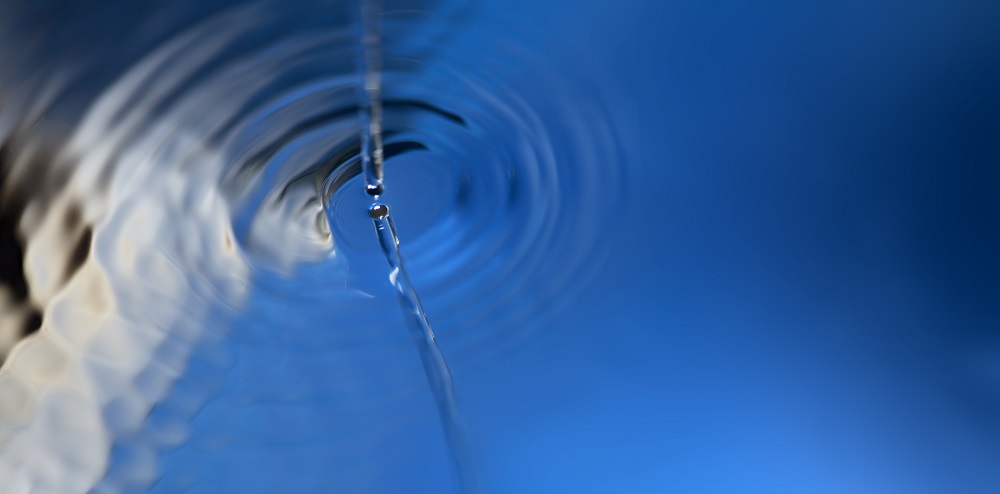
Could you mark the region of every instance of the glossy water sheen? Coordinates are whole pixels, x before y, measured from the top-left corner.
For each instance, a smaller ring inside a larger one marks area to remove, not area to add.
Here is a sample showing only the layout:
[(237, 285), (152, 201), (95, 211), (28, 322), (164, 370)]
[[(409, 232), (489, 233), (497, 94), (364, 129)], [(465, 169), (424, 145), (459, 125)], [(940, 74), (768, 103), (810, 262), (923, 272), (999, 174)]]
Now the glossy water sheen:
[(389, 279), (398, 292), (405, 318), (420, 354), (424, 369), (438, 408), (459, 483), (464, 492), (474, 492), (475, 488), (470, 463), (472, 459), (469, 454), (451, 374), (444, 356), (439, 348), (426, 314), (403, 265), (398, 236), (389, 209), (380, 203), (371, 207), (370, 212), (382, 250), (390, 267)]
[[(21, 224), (27, 236), (28, 281), (34, 303), (45, 313), (42, 329), (15, 348), (4, 368), (0, 390), (24, 406), (4, 410), (0, 472), (11, 484), (41, 492), (70, 492), (89, 485), (104, 491), (204, 492), (325, 491), (328, 485), (347, 491), (450, 490), (455, 469), (466, 492), (472, 490), (468, 439), (462, 431), (450, 374), (419, 302), (429, 300), (446, 353), (482, 363), (541, 329), (544, 316), (568, 302), (599, 263), (597, 236), (612, 213), (592, 198), (617, 198), (621, 171), (597, 165), (614, 159), (617, 144), (599, 100), (584, 106), (573, 75), (552, 72), (543, 59), (497, 37), (497, 49), (516, 58), (554, 89), (526, 95), (506, 86), (503, 63), (488, 65), (443, 48), (458, 45), (455, 21), (477, 8), (464, 2), (388, 3), (380, 20), (386, 36), (375, 46), (367, 21), (359, 44), (356, 3), (259, 3), (132, 11), (135, 43), (97, 36), (78, 55), (47, 44), (36, 49), (66, 61), (35, 71), (33, 58), (7, 51), (5, 59), (20, 77), (4, 76), (3, 136), (16, 156), (9, 174), (15, 180), (32, 170), (69, 181), (38, 185)], [(94, 238), (80, 268), (66, 281), (36, 266), (73, 257), (71, 239), (86, 227)], [(380, 235), (373, 237), (366, 183), (379, 189), (384, 166), (387, 203), (401, 228), (398, 239), (387, 218), (374, 218)], [(97, 33), (123, 14), (110, 7), (95, 10), (89, 24), (64, 23)], [(10, 6), (5, 18), (32, 19), (30, 11)], [(401, 237), (407, 248), (409, 280), (397, 249)], [(121, 57), (97, 65), (104, 55), (120, 45)], [(393, 284), (386, 284), (385, 259), (389, 259)], [(5, 32), (15, 39), (23, 33), (11, 25)], [(64, 216), (80, 216), (64, 228)]]
[(382, 58), (380, 26), (382, 13), (380, 0), (358, 0), (358, 8), (360, 12), (358, 20), (361, 46), (359, 68), (361, 83), (359, 87), (359, 114), (361, 125), (361, 144), (360, 157), (368, 195), (377, 196), (383, 193), (384, 152), (382, 138), (381, 66)]
[[(420, 354), (424, 369), (440, 415), (459, 486), (463, 492), (474, 492), (474, 483), (471, 477), (470, 461), (451, 373), (436, 340), (427, 316), (404, 267), (398, 235), (388, 207), (378, 201), (384, 191), (384, 151), (382, 137), (381, 65), (381, 2), (377, 0), (362, 0), (360, 4), (362, 32), (361, 42), (363, 62), (360, 66), (364, 75), (361, 90), (360, 118), (362, 127), (360, 157), (366, 193), (373, 197), (373, 203), (367, 212), (373, 222), (381, 249), (389, 265), (389, 280), (397, 290), (404, 315)], [(324, 197), (324, 210), (329, 214), (328, 198)]]
[[(1000, 491), (1000, 280), (999, 129), (1000, 6), (983, 0), (706, 1), (386, 0), (382, 9), (380, 92), (385, 190), (409, 276), (451, 370), (483, 491), (499, 493), (819, 493), (994, 494)], [(454, 491), (453, 466), (437, 406), (371, 222), (361, 152), (365, 118), (357, 3), (353, 0), (0, 1), (0, 353), (8, 354), (0, 374), (0, 493), (440, 493)]]

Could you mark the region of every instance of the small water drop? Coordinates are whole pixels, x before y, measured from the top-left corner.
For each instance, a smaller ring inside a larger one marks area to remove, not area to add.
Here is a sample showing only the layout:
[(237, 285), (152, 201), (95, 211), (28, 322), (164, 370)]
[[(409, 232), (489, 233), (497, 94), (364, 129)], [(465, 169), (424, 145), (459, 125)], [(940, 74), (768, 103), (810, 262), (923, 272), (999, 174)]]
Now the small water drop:
[(366, 185), (366, 192), (371, 196), (376, 197), (380, 195), (384, 192), (384, 187), (382, 183), (378, 183), (374, 184), (370, 184)]
[(373, 219), (383, 219), (387, 217), (389, 213), (388, 207), (382, 204), (374, 204), (369, 210), (369, 216)]
[(383, 178), (382, 106), (381, 101), (379, 14), (382, 6), (379, 0), (360, 0), (362, 47), (361, 63), (363, 82), (360, 92), (361, 145), (360, 156), (367, 194), (374, 198), (368, 213), (374, 224), (378, 240), (390, 268), (389, 281), (395, 287), (410, 330), (418, 349), (432, 395), (436, 402), (457, 479), (457, 487), (465, 494), (477, 492), (471, 469), (451, 373), (443, 354), (438, 346), (426, 314), (404, 268), (397, 233), (388, 207), (378, 202), (380, 195), (384, 193)]

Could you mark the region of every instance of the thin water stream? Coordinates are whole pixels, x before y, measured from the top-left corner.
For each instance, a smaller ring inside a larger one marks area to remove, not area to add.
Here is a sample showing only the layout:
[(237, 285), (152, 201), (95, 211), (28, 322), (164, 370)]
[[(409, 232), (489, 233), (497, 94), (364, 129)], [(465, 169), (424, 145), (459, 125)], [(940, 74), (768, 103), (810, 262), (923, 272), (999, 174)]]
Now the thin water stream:
[(452, 378), (447, 362), (436, 342), (435, 336), (418, 296), (413, 288), (403, 264), (397, 232), (387, 206), (376, 202), (368, 212), (374, 223), (380, 245), (390, 267), (389, 280), (397, 290), (406, 321), (419, 351), (424, 370), (438, 409), (460, 491), (470, 493), (475, 491), (471, 475), (468, 452)]
[[(580, 76), (551, 60), (466, 0), (305, 2), (173, 2), (168, 10), (105, 6), (82, 16), (50, 17), (73, 2), (45, 0), (30, 10), (10, 1), (0, 21), (0, 182), (0, 245), (13, 251), (0, 273), (0, 474), (7, 492), (319, 492), (447, 492), (450, 478), (440, 470), (454, 467), (456, 491), (501, 490), (465, 440), (450, 373), (434, 336), (446, 339), (450, 365), (496, 369), (493, 362), (545, 331), (550, 316), (568, 308), (598, 273), (610, 248), (604, 230), (623, 196), (614, 121)], [(444, 434), (408, 421), (413, 379), (421, 380), (413, 356), (421, 359)], [(389, 272), (406, 320), (379, 296)], [(477, 406), (477, 436), (497, 430)], [(390, 269), (385, 269), (371, 240), (373, 223)], [(408, 275), (402, 264), (397, 228), (405, 240)], [(482, 404), (483, 395), (463, 394), (463, 405)], [(421, 299), (433, 313), (433, 332), (421, 307)]]
[(366, 186), (366, 192), (375, 197), (383, 193), (383, 161), (384, 157), (381, 124), (382, 115), (381, 96), (381, 58), (379, 20), (381, 10), (379, 0), (359, 0), (360, 14), (359, 18), (361, 46), (359, 60), (361, 83), (359, 94), (359, 114), (361, 121), (361, 160)]
[(361, 67), (360, 116), (362, 122), (360, 156), (366, 191), (373, 199), (368, 213), (373, 222), (380, 246), (390, 267), (389, 280), (397, 291), (406, 322), (418, 349), (425, 373), (438, 410), (459, 490), (470, 494), (476, 490), (470, 473), (469, 458), (451, 373), (446, 360), (437, 344), (434, 333), (418, 296), (412, 285), (403, 263), (398, 235), (388, 207), (379, 200), (384, 191), (383, 178), (384, 155), (381, 124), (381, 94), (379, 17), (381, 10), (378, 0), (360, 0), (360, 22), (362, 33)]

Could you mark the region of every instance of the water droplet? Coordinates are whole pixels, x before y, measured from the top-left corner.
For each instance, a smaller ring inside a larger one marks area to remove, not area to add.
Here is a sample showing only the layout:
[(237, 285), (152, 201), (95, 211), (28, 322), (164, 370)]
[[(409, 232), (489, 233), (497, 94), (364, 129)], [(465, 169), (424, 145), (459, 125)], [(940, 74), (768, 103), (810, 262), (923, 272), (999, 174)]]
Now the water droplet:
[(380, 204), (374, 204), (369, 210), (369, 216), (373, 219), (383, 219), (387, 217), (389, 213), (389, 210), (387, 206)]
[(370, 184), (366, 186), (366, 192), (371, 196), (377, 196), (381, 195), (384, 191), (384, 186), (380, 183), (376, 184)]
[(446, 361), (439, 347), (420, 301), (406, 273), (399, 248), (399, 240), (387, 206), (378, 202), (378, 197), (384, 192), (383, 177), (382, 107), (380, 97), (380, 41), (377, 16), (381, 9), (380, 0), (361, 0), (361, 19), (363, 26), (363, 54), (362, 61), (364, 84), (361, 93), (360, 115), (362, 122), (361, 143), (361, 161), (367, 194), (375, 198), (368, 214), (373, 221), (380, 245), (390, 268), (389, 281), (397, 290), (412, 335), (419, 351), (428, 383), (437, 405), (460, 489), (464, 494), (470, 494), (476, 490), (473, 485), (452, 377)]

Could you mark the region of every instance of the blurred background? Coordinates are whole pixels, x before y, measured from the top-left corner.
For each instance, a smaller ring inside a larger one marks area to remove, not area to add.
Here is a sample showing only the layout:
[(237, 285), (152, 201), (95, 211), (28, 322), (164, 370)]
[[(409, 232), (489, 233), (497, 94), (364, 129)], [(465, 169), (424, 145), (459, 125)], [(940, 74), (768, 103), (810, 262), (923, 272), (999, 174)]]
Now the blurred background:
[[(987, 1), (668, 1), (384, 0), (380, 18), (386, 149), (386, 202), (393, 210), (407, 267), (453, 375), (465, 434), (464, 461), (479, 493), (1000, 493), (1000, 4)], [(5, 2), (0, 7), (0, 276), (0, 342), (9, 354), (0, 376), (0, 475), (0, 492), (193, 492), (458, 492), (438, 413), (371, 225), (357, 169), (359, 12), (353, 2)]]

